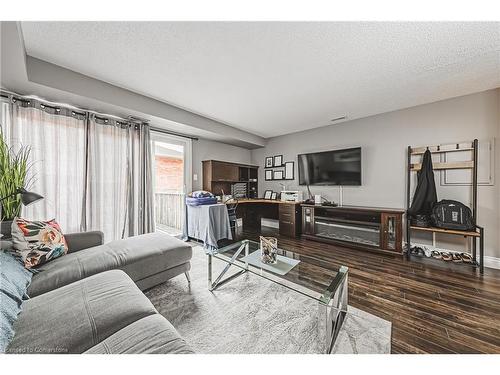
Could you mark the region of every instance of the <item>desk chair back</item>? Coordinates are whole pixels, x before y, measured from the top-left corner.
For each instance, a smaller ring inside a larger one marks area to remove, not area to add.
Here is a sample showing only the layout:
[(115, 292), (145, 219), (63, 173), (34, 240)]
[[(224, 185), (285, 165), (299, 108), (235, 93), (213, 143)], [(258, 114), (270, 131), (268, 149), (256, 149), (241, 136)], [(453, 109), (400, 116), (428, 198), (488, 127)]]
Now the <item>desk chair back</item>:
[(238, 205), (238, 200), (233, 198), (234, 199), (228, 199), (225, 203), (227, 207), (230, 224), (230, 226), (232, 230), (236, 230), (236, 226), (237, 220), (236, 210)]

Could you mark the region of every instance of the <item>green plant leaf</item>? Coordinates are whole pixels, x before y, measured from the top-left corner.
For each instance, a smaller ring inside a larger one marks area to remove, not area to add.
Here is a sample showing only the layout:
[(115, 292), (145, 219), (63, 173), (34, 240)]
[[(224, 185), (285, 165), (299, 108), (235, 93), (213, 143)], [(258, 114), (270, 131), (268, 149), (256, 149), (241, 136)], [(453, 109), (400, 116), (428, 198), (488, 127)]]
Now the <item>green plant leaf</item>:
[[(18, 188), (25, 187), (27, 172), (30, 167), (31, 163), (29, 159), (31, 148), (27, 146), (21, 146), (17, 152), (11, 147), (9, 147), (0, 128), (0, 198), (7, 197), (15, 193)], [(10, 220), (19, 215), (21, 207), (21, 200), (19, 195), (0, 201), (0, 220)]]

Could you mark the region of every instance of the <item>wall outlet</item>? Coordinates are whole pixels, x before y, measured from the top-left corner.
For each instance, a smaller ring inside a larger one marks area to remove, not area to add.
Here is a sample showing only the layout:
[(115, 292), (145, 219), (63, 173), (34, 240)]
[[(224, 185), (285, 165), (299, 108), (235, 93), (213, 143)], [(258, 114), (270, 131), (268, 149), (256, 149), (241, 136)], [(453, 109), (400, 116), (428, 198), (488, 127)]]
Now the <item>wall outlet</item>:
[(197, 181), (198, 179), (198, 175), (197, 174), (193, 174), (193, 181)]

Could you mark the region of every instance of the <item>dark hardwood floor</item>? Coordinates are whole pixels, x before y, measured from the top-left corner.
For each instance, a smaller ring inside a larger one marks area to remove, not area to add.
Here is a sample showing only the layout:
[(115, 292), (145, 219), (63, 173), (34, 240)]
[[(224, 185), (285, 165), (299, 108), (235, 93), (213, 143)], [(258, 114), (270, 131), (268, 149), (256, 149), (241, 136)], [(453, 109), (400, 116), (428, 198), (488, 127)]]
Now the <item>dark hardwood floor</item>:
[[(262, 227), (264, 234), (279, 237), (279, 247), (326, 261), (334, 269), (342, 265), (349, 267), (349, 304), (392, 322), (392, 353), (500, 353), (500, 270), (486, 268), (483, 276), (469, 266), (452, 265), (448, 266), (443, 262), (408, 261), (400, 255), (384, 255), (306, 240), (282, 237), (275, 230)], [(246, 232), (238, 233), (238, 237), (258, 240), (258, 233)]]

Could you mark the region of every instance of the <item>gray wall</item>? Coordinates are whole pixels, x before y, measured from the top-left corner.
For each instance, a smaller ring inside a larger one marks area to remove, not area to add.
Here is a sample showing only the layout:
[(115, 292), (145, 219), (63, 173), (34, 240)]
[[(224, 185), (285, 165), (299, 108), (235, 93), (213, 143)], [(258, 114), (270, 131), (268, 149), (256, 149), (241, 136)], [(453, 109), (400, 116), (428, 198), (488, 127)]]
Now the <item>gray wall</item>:
[(198, 175), (198, 180), (192, 182), (193, 186), (193, 190), (198, 190), (202, 188), (202, 160), (218, 160), (239, 163), (251, 164), (251, 151), (244, 148), (214, 141), (199, 139), (201, 140), (193, 141), (192, 146), (192, 173)]
[[(264, 160), (266, 156), (282, 154), (285, 161), (297, 161), (297, 154), (302, 153), (362, 146), (362, 187), (343, 187), (343, 203), (347, 205), (361, 205), (405, 208), (406, 164), (406, 146), (411, 145), (416, 146), (460, 142), (477, 138), (481, 140), (500, 138), (500, 90), (496, 89), (479, 93), (343, 123), (269, 139), (266, 147), (252, 151), (252, 161), (259, 166), (259, 192), (269, 189), (280, 191), (281, 187), (278, 183), (264, 181)], [(500, 146), (497, 142), (496, 153), (496, 186), (479, 186), (478, 223), (485, 225), (486, 241), (486, 255), (500, 257), (499, 217), (500, 205), (499, 199), (500, 167)], [(466, 203), (470, 201), (469, 189), (463, 186), (457, 187), (439, 186), (439, 179), (437, 183), (439, 199), (447, 198), (460, 200)], [(312, 194), (320, 194), (335, 201), (339, 200), (339, 189), (335, 187), (311, 187)], [(439, 236), (437, 246), (456, 248), (463, 243), (460, 238), (449, 236)], [(298, 186), (297, 165), (295, 165), (296, 181), (287, 181), (287, 189), (305, 190), (303, 186)], [(430, 239), (426, 236), (417, 238), (419, 242), (426, 242)]]
[(498, 237), (498, 241), (496, 247), (497, 251), (493, 253), (497, 258), (500, 251), (500, 87), (497, 91), (497, 127), (496, 160), (495, 158), (496, 172), (495, 176), (496, 178), (496, 196), (498, 201), (497, 210), (497, 226), (496, 230)]

